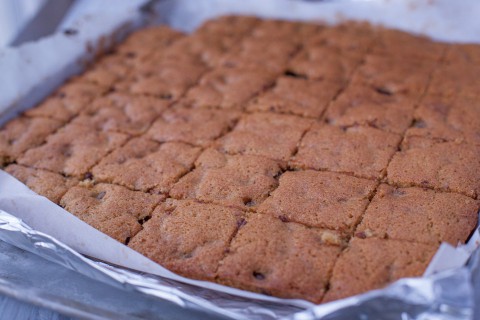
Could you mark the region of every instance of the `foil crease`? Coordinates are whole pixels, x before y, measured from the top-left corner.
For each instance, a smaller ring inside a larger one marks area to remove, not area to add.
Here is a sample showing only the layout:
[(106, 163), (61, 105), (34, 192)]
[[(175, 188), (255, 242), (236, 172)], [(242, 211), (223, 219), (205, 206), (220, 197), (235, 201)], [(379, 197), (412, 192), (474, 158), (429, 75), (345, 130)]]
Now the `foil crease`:
[(303, 309), (278, 303), (256, 301), (232, 296), (224, 293), (201, 288), (152, 275), (148, 275), (117, 267), (85, 257), (49, 235), (34, 230), (17, 218), (0, 209), (0, 239), (8, 243), (88, 277), (126, 291), (139, 293), (152, 298), (170, 302), (185, 309), (200, 310), (229, 319), (291, 319), (299, 320), (322, 319), (435, 319), (441, 320), (466, 319), (474, 319), (475, 297), (479, 297), (479, 284), (474, 281), (479, 275), (480, 248), (476, 250), (467, 265), (461, 268), (444, 271), (427, 277), (402, 279), (383, 289), (371, 291), (364, 294), (302, 310)]

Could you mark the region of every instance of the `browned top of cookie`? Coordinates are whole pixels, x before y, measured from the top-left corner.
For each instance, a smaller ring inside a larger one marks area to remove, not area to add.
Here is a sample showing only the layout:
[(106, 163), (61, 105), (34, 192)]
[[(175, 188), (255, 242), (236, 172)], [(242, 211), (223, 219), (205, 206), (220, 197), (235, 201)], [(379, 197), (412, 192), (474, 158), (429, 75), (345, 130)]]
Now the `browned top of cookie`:
[(93, 126), (98, 130), (113, 131), (134, 135), (138, 135), (146, 131), (154, 120), (166, 109), (169, 103), (165, 100), (144, 96), (134, 96), (126, 94), (115, 93), (96, 100), (91, 104), (87, 106), (86, 110), (73, 120), (74, 124)]
[(185, 176), (174, 186), (170, 192), (170, 196), (177, 198), (194, 198), (202, 201), (218, 203), (224, 205), (235, 206), (242, 209), (247, 209), (257, 207), (278, 184), (276, 177), (281, 171), (279, 164), (272, 160), (261, 157), (249, 155), (226, 155), (215, 150), (211, 149), (207, 149), (196, 161), (194, 170)]
[(200, 148), (190, 146), (183, 143), (167, 143), (161, 144), (157, 142), (143, 138), (134, 138), (122, 147), (117, 149), (103, 159), (92, 170), (94, 180), (122, 185), (134, 190), (147, 191), (155, 188), (155, 191), (162, 193), (168, 192), (171, 186), (184, 174), (190, 170), (196, 158), (200, 152)]
[(200, 80), (199, 84), (188, 92), (186, 96), (186, 101), (194, 107), (203, 107), (233, 109), (242, 109), (244, 104), (251, 98), (265, 89), (274, 82), (274, 74), (268, 71), (262, 70), (250, 70), (227, 68), (218, 68), (204, 75)]
[(357, 126), (345, 128), (327, 125), (315, 125), (305, 136), (302, 140), (297, 154), (291, 162), (290, 165), (295, 168), (324, 170), (348, 173), (367, 178), (381, 178), (384, 174), (389, 161), (397, 149), (397, 147), (401, 140), (401, 136), (396, 134), (390, 133), (373, 128), (367, 127)]
[(243, 116), (233, 130), (218, 141), (218, 148), (228, 153), (234, 153), (257, 155), (262, 156), (281, 161), (287, 161), (294, 152), (303, 134), (312, 124), (311, 120), (294, 116), (266, 113), (256, 113)]
[(373, 54), (394, 56), (393, 57), (401, 59), (416, 59), (438, 61), (443, 58), (444, 55), (447, 48), (447, 44), (438, 42), (435, 42), (424, 36), (410, 34), (399, 30), (389, 29), (383, 29), (383, 28), (378, 31), (378, 37), (372, 49)]
[(62, 196), (66, 193), (68, 189), (78, 184), (78, 180), (74, 178), (69, 178), (65, 177), (60, 174), (40, 169), (36, 169), (25, 167), (20, 165), (12, 164), (5, 168), (4, 170), (26, 185), (32, 190), (40, 195), (44, 196), (53, 202), (57, 204), (59, 203)]
[(154, 140), (161, 142), (175, 141), (188, 143), (204, 147), (209, 145), (215, 139), (222, 135), (232, 128), (240, 116), (239, 112), (232, 110), (197, 108), (194, 109), (177, 105), (163, 113), (153, 124), (146, 136)]
[(417, 99), (421, 97), (426, 90), (429, 83), (430, 77), (434, 69), (438, 65), (433, 61), (427, 60), (411, 59), (407, 60), (403, 59), (398, 59), (388, 56), (367, 55), (364, 63), (357, 70), (352, 78), (352, 83), (369, 86), (388, 94), (403, 94)]
[(198, 279), (213, 280), (220, 260), (224, 257), (231, 239), (236, 231), (238, 224), (242, 221), (242, 212), (236, 209), (223, 207), (212, 204), (202, 204), (191, 200), (179, 201), (173, 201), (169, 199), (166, 203), (159, 206), (155, 210), (151, 219), (144, 224), (143, 229), (129, 244), (130, 247), (177, 273)]
[(434, 139), (459, 142), (465, 142), (468, 144), (480, 145), (480, 102), (477, 98), (466, 96), (446, 96), (428, 95), (422, 102), (419, 107), (415, 112), (415, 121), (413, 126), (406, 133), (407, 137), (416, 136)]
[(449, 242), (455, 246), (460, 242), (465, 242), (477, 223), (479, 206), (479, 202), (460, 194), (439, 192), (415, 187), (407, 188), (397, 188), (386, 185), (381, 185), (366, 212), (361, 223), (358, 227), (356, 233), (358, 237), (375, 237), (410, 241), (414, 242), (429, 243), (433, 245), (443, 242)]
[(335, 265), (331, 279), (329, 290), (326, 294), (322, 302), (327, 302), (366, 292), (370, 290), (380, 288), (400, 278), (407, 277), (421, 276), (437, 249), (437, 245), (431, 245), (394, 240), (372, 238), (364, 239), (355, 238), (350, 241), (349, 247), (341, 254)]
[(72, 80), (63, 86), (41, 104), (25, 112), (26, 115), (32, 117), (46, 117), (59, 120), (65, 123), (72, 118), (80, 113), (84, 107), (94, 99), (99, 97), (106, 92), (107, 88), (91, 83), (86, 82), (79, 80)]
[(480, 147), (453, 142), (437, 143), (435, 141), (427, 139), (412, 139), (410, 144), (405, 144), (403, 150), (396, 153), (388, 167), (388, 182), (394, 184), (401, 186), (416, 186), (434, 188), (439, 190), (459, 192), (472, 197), (477, 197), (480, 193)]
[(19, 164), (36, 168), (48, 170), (72, 176), (81, 177), (102, 158), (111, 151), (119, 147), (127, 140), (127, 136), (120, 133), (95, 131), (93, 127), (73, 124), (69, 124), (53, 135), (49, 136), (46, 143), (38, 147), (30, 149), (22, 156), (17, 160)]
[(352, 84), (345, 89), (332, 103), (329, 107), (325, 117), (329, 124), (340, 126), (352, 126), (357, 125), (368, 126), (395, 133), (402, 134), (410, 125), (412, 121), (415, 104), (415, 100), (409, 99), (405, 96), (400, 94), (393, 94), (367, 86), (357, 85)]
[(340, 89), (342, 84), (333, 82), (312, 81), (306, 79), (284, 76), (277, 79), (275, 86), (251, 102), (247, 108), (248, 111), (266, 111), (289, 114), (306, 117), (319, 118)]
[(29, 149), (37, 146), (43, 143), (47, 137), (55, 131), (61, 126), (62, 122), (52, 119), (38, 117), (40, 118), (19, 117), (7, 123), (0, 131), (0, 167), (15, 160), (24, 152)]
[(306, 298), (311, 301), (319, 303), (323, 297), (331, 270), (343, 244), (341, 237), (336, 232), (317, 229), (311, 229), (295, 223), (285, 223), (278, 219), (267, 215), (255, 214), (249, 214), (246, 220), (240, 224), (240, 228), (218, 270), (218, 278), (220, 282), (229, 285), (234, 285), (243, 289), (286, 298)]
[(285, 221), (292, 221), (304, 224), (310, 227), (317, 227), (338, 230), (345, 233), (352, 231), (369, 202), (369, 198), (373, 193), (376, 183), (373, 181), (330, 172), (307, 171), (286, 172), (280, 178), (279, 187), (273, 191), (270, 197), (265, 200), (258, 210), (261, 213), (273, 215)]
[(106, 184), (97, 184), (92, 187), (78, 186), (72, 188), (61, 198), (60, 205), (68, 211), (95, 228), (105, 233), (120, 242), (125, 243), (142, 229), (140, 222), (146, 217), (150, 215), (153, 209), (163, 197), (129, 190), (121, 186)]
[(305, 77), (314, 80), (322, 80), (338, 82), (345, 84), (350, 78), (356, 68), (361, 62), (362, 56), (355, 52), (344, 52), (338, 48), (332, 47), (313, 46), (309, 47), (307, 46), (294, 57), (290, 62), (288, 66), (288, 71), (293, 74), (299, 77)]

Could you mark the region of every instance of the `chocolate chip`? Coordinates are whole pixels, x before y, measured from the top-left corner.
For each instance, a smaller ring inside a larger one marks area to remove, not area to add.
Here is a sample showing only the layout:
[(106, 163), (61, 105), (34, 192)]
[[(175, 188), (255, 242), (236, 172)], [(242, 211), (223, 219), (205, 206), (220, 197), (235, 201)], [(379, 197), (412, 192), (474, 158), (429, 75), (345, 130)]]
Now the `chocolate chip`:
[(173, 98), (173, 95), (169, 93), (163, 93), (158, 96), (162, 99), (167, 99), (169, 100)]
[(138, 220), (139, 224), (143, 225), (144, 223), (151, 219), (151, 216), (147, 216), (143, 218)]
[(93, 174), (91, 172), (87, 172), (86, 174), (85, 172), (84, 179), (87, 180), (92, 180), (93, 178)]
[(290, 77), (306, 79), (307, 77), (304, 75), (299, 74), (294, 72), (295, 71), (289, 70), (288, 70), (284, 72), (284, 75)]
[(252, 274), (255, 279), (259, 280), (263, 280), (265, 279), (265, 275), (262, 273), (254, 271)]
[(134, 58), (136, 57), (136, 53), (132, 52), (127, 52), (125, 56), (128, 58)]
[(425, 128), (426, 126), (426, 124), (424, 120), (420, 119), (415, 119), (413, 123), (413, 127), (420, 128)]
[(78, 30), (70, 28), (64, 30), (64, 34), (68, 36), (72, 36), (78, 34)]
[(241, 219), (237, 220), (237, 227), (240, 228), (245, 225), (246, 225), (247, 222), (246, 221), (244, 218), (239, 218)]
[(289, 218), (288, 220), (287, 216), (284, 215), (280, 215), (279, 218), (282, 222), (289, 222)]
[(255, 205), (255, 201), (253, 199), (249, 198), (245, 198), (244, 200), (243, 198), (244, 205), (248, 206), (246, 207), (251, 207)]
[(377, 91), (376, 92), (381, 94), (384, 95), (390, 96), (394, 94), (393, 93), (392, 91), (385, 87), (378, 87), (374, 89)]
[(103, 199), (106, 194), (106, 192), (104, 191), (101, 192), (96, 195), (97, 200), (98, 199), (99, 200)]
[(357, 237), (363, 239), (365, 239), (367, 236), (365, 232), (358, 232), (354, 235)]

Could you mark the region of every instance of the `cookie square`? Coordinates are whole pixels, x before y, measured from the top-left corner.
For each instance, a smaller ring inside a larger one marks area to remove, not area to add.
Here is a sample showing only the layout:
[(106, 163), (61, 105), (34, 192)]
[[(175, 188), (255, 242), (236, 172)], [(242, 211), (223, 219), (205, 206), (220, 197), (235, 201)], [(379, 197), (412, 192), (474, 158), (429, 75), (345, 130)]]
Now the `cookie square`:
[(240, 47), (225, 54), (220, 60), (220, 65), (223, 66), (232, 68), (253, 69), (265, 69), (275, 73), (279, 73), (285, 70), (288, 61), (296, 51), (298, 46), (288, 39), (270, 39), (246, 38), (240, 43)]
[(113, 93), (104, 97), (97, 99), (91, 104), (77, 117), (71, 122), (78, 125), (93, 126), (96, 130), (103, 131), (110, 131), (119, 132), (131, 135), (139, 135), (145, 132), (150, 126), (153, 121), (168, 107), (169, 103), (164, 100), (146, 96), (137, 96), (119, 93)]
[(415, 112), (415, 120), (413, 125), (406, 133), (407, 137), (415, 136), (444, 141), (466, 142), (467, 144), (480, 145), (480, 109), (480, 103), (477, 98), (466, 96), (447, 96), (429, 95), (424, 98), (422, 102)]
[(352, 21), (333, 26), (325, 26), (319, 31), (309, 37), (306, 44), (307, 48), (316, 47), (326, 47), (339, 49), (344, 52), (364, 55), (373, 44), (373, 43), (376, 38), (376, 30), (372, 26), (367, 23), (355, 22)]
[(65, 177), (60, 174), (40, 169), (30, 168), (14, 164), (12, 164), (5, 168), (5, 171), (23, 183), (36, 193), (47, 198), (54, 203), (59, 204), (61, 197), (66, 193), (68, 189), (78, 184), (78, 179)]
[(307, 171), (292, 171), (286, 172), (280, 176), (279, 185), (260, 206), (258, 212), (271, 215), (279, 218), (283, 221), (290, 221), (300, 223), (310, 227), (326, 228), (339, 231), (344, 234), (350, 234), (363, 213), (377, 184), (375, 181), (358, 178), (342, 174), (327, 172)]
[(93, 186), (78, 186), (70, 188), (60, 201), (60, 205), (77, 217), (93, 227), (122, 243), (128, 243), (129, 240), (142, 229), (141, 223), (150, 215), (156, 205), (162, 200), (162, 196), (143, 193), (129, 190), (121, 186), (109, 184), (97, 184)]
[(22, 116), (9, 121), (4, 127), (0, 129), (0, 167), (1, 167), (16, 160), (20, 155), (29, 149), (36, 147), (42, 144), (50, 134), (54, 133), (62, 124), (62, 122), (57, 120), (40, 117), (31, 118)]
[(52, 95), (39, 105), (26, 111), (25, 114), (30, 117), (45, 117), (55, 119), (64, 123), (67, 122), (77, 115), (91, 102), (95, 99), (103, 95), (107, 90), (107, 88), (95, 84), (73, 79), (66, 84), (65, 84)]
[(183, 63), (168, 61), (151, 59), (144, 62), (137, 68), (135, 74), (114, 86), (117, 91), (126, 91), (138, 95), (147, 95), (162, 99), (169, 101), (173, 101), (177, 100), (191, 87), (196, 84), (200, 77), (205, 71), (205, 67), (188, 63)]
[(211, 19), (206, 21), (199, 26), (194, 32), (195, 35), (203, 34), (208, 35), (214, 35), (218, 37), (236, 37), (243, 36), (249, 34), (251, 30), (260, 23), (260, 19), (258, 17), (250, 16), (244, 16), (226, 15)]
[(398, 30), (392, 29), (385, 29), (381, 28), (378, 32), (378, 38), (373, 47), (371, 52), (376, 55), (385, 56), (389, 56), (401, 59), (415, 59), (435, 61), (439, 61), (443, 58), (448, 45), (440, 42), (435, 42), (424, 36), (412, 34)]
[(235, 207), (246, 210), (257, 207), (269, 194), (278, 184), (277, 176), (281, 173), (281, 169), (278, 163), (272, 160), (266, 158), (249, 155), (227, 155), (213, 149), (206, 149), (196, 161), (194, 170), (181, 178), (179, 182), (175, 184), (169, 194), (174, 198), (193, 198), (203, 202), (211, 202), (223, 205)]
[(446, 51), (445, 60), (448, 64), (449, 63), (463, 62), (467, 64), (480, 65), (480, 46), (477, 44), (449, 44)]
[(305, 117), (319, 118), (323, 113), (329, 104), (341, 89), (342, 85), (340, 83), (321, 81), (313, 81), (305, 79), (285, 76), (281, 76), (277, 81), (275, 86), (251, 101), (246, 110), (252, 112), (258, 111), (290, 114)]
[(398, 279), (406, 277), (420, 277), (428, 265), (431, 259), (437, 250), (438, 246), (404, 241), (371, 238), (365, 239), (354, 238), (349, 244), (348, 248), (341, 254), (336, 263), (331, 277), (329, 290), (326, 294), (322, 302), (328, 302), (363, 293), (367, 291), (383, 287)]
[(231, 129), (235, 124), (240, 116), (239, 112), (232, 110), (197, 108), (192, 109), (184, 106), (180, 103), (165, 111), (153, 124), (146, 134), (147, 137), (159, 142), (183, 142), (204, 147), (209, 145), (216, 139)]
[(153, 213), (152, 218), (143, 225), (143, 230), (130, 241), (129, 246), (149, 258), (174, 272), (193, 278), (205, 280), (214, 280), (219, 263), (227, 251), (231, 239), (236, 231), (238, 225), (244, 221), (242, 217), (243, 213), (239, 210), (216, 205), (199, 203), (191, 200), (177, 201), (168, 198), (167, 202), (157, 207)]
[(175, 142), (163, 144), (141, 137), (132, 139), (122, 147), (117, 149), (101, 160), (91, 171), (94, 180), (97, 181), (118, 184), (133, 190), (158, 192), (159, 193), (166, 193), (175, 182), (192, 168), (195, 160), (200, 152), (200, 148), (195, 147), (182, 143)]
[(185, 35), (179, 31), (173, 29), (167, 26), (155, 26), (151, 27), (143, 28), (129, 35), (125, 41), (120, 44), (115, 48), (115, 52), (126, 57), (142, 59), (159, 50), (167, 48), (177, 40), (183, 38)]
[(323, 170), (346, 173), (365, 178), (374, 179), (378, 179), (383, 177), (390, 159), (396, 151), (401, 140), (401, 136), (370, 127), (357, 126), (349, 127), (340, 127), (320, 124), (316, 124), (306, 133), (301, 142), (297, 153), (290, 162), (290, 166), (297, 169), (308, 169)]
[(439, 190), (456, 192), (464, 194), (471, 197), (477, 197), (480, 193), (480, 147), (461, 143), (451, 142), (438, 142), (428, 139), (409, 139), (403, 145), (401, 151), (396, 153), (389, 165), (387, 171), (388, 183), (403, 187), (415, 186), (433, 188)]
[(218, 281), (227, 285), (278, 297), (307, 299), (315, 303), (320, 303), (326, 289), (329, 276), (336, 260), (342, 249), (343, 239), (333, 231), (308, 228), (296, 223), (286, 223), (276, 218), (267, 215), (249, 214), (240, 227), (218, 269)]
[(413, 59), (398, 59), (388, 56), (367, 55), (364, 62), (356, 71), (352, 78), (352, 83), (369, 86), (386, 94), (403, 94), (418, 100), (425, 92), (429, 84), (431, 74), (437, 65), (434, 61)]
[(480, 73), (480, 65), (458, 61), (438, 66), (433, 73), (428, 92), (430, 94), (448, 96), (466, 96), (479, 97), (480, 78), (478, 76)]
[(64, 127), (54, 134), (48, 137), (46, 143), (38, 147), (30, 149), (17, 160), (18, 163), (29, 167), (48, 170), (69, 176), (81, 178), (102, 158), (108, 153), (124, 144), (128, 137), (124, 134), (111, 132), (96, 131), (92, 126), (84, 126), (73, 124), (69, 124)]
[(360, 63), (363, 56), (357, 53), (343, 52), (339, 48), (315, 46), (312, 47), (307, 47), (300, 51), (296, 56), (292, 58), (288, 66), (288, 70), (289, 74), (313, 80), (322, 80), (338, 82), (346, 85), (354, 71)]
[(246, 102), (256, 95), (260, 93), (274, 83), (274, 74), (264, 70), (246, 70), (231, 68), (218, 68), (204, 75), (201, 79), (198, 85), (188, 91), (185, 100), (193, 107), (206, 107), (228, 109), (243, 109)]
[(415, 101), (402, 95), (390, 94), (375, 89), (367, 86), (357, 85), (350, 85), (331, 103), (326, 113), (325, 118), (329, 124), (342, 127), (355, 126), (355, 125), (368, 126), (390, 132), (401, 134), (411, 125), (415, 106)]
[(220, 150), (233, 154), (246, 154), (263, 156), (269, 158), (282, 161), (288, 161), (291, 156), (295, 151), (300, 140), (303, 134), (312, 124), (312, 120), (289, 115), (284, 115), (268, 113), (255, 113), (248, 114), (241, 118), (239, 122), (232, 131), (217, 141), (217, 145)]
[(465, 242), (477, 224), (479, 207), (479, 202), (461, 194), (440, 192), (415, 187), (407, 188), (398, 188), (385, 185), (380, 185), (361, 222), (356, 231), (356, 237), (373, 237), (409, 241), (437, 245), (443, 242), (448, 242), (454, 246)]

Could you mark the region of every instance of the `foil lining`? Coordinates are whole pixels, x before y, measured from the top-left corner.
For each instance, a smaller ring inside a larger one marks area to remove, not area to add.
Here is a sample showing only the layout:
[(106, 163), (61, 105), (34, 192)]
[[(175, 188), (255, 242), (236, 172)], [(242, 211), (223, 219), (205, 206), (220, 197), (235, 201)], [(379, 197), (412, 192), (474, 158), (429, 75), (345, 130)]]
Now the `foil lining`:
[(302, 310), (300, 308), (277, 303), (255, 301), (185, 284), (155, 276), (143, 274), (87, 258), (50, 236), (34, 230), (17, 218), (0, 209), (0, 239), (8, 243), (91, 278), (126, 291), (140, 293), (149, 297), (169, 302), (186, 309), (207, 311), (212, 314), (230, 319), (294, 319), (298, 320), (321, 319), (432, 319), (444, 320), (457, 319), (461, 320), (473, 319), (474, 315), (475, 299), (479, 297), (479, 283), (475, 283), (475, 276), (480, 276), (480, 249), (476, 250), (467, 265), (461, 268), (444, 271), (427, 277), (402, 279), (383, 289), (371, 291), (364, 294)]

